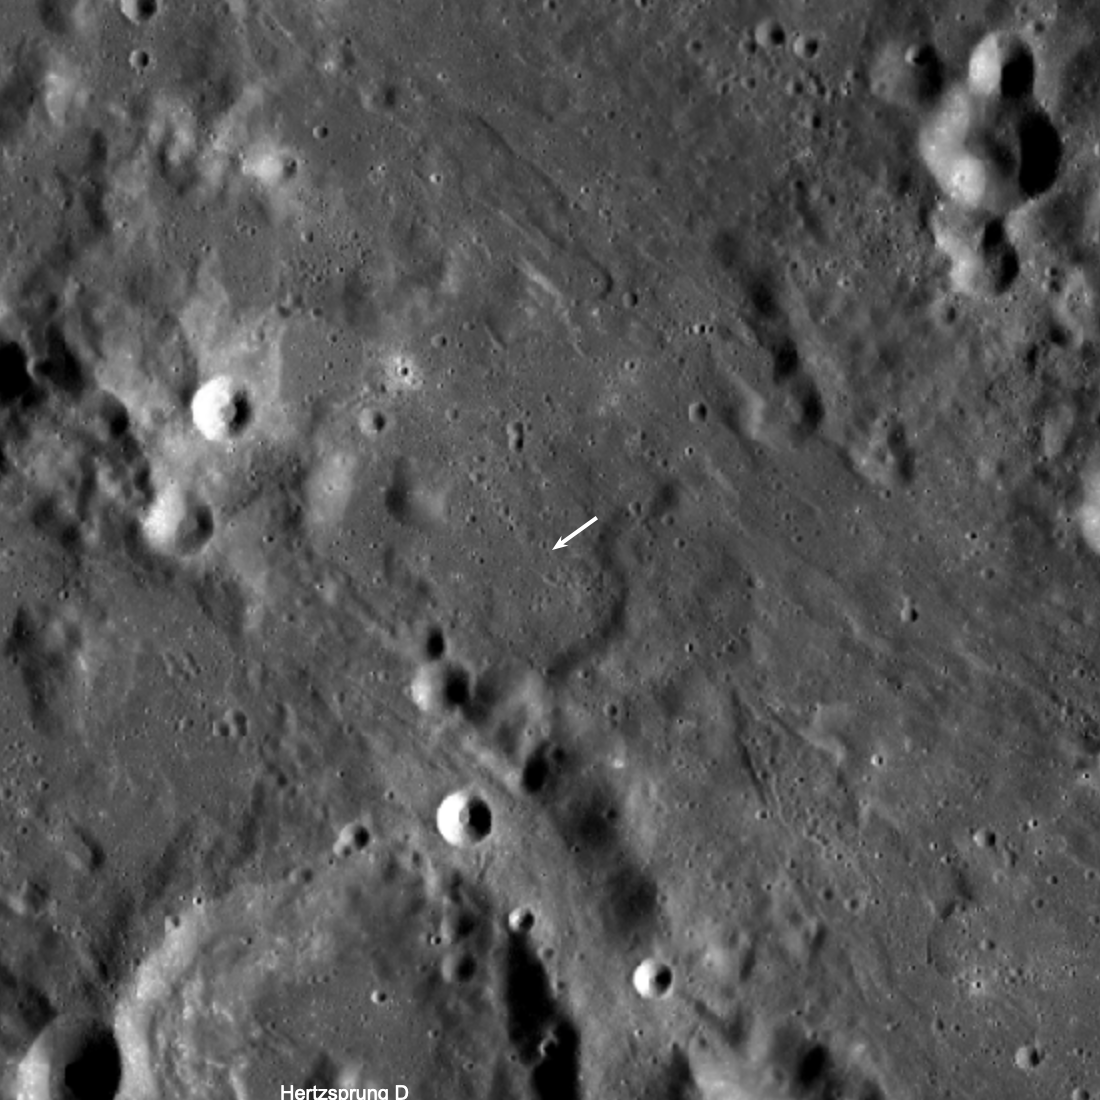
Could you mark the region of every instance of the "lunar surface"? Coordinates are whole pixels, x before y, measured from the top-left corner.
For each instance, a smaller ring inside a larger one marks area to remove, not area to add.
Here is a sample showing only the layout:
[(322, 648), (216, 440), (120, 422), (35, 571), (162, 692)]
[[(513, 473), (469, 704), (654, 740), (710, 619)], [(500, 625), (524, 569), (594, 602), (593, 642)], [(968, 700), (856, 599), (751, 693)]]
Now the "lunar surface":
[(0, 1100), (1087, 1100), (1100, 1094), (1100, 23), (1091, 4), (632, 0), (4, 0), (0, 70)]

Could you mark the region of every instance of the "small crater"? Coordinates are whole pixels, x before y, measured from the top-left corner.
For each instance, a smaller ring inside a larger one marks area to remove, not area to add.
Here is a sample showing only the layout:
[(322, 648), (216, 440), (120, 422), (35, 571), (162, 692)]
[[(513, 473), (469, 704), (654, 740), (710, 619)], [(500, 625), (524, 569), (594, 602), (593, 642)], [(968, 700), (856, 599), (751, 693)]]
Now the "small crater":
[(253, 412), (250, 399), (246, 391), (238, 389), (231, 395), (227, 412), (226, 425), (230, 435), (238, 435), (244, 431), (253, 420)]
[(333, 853), (339, 858), (346, 858), (356, 853), (361, 852), (369, 846), (371, 839), (370, 831), (364, 823), (359, 821), (346, 824), (340, 831), (333, 847)]
[(1035, 1044), (1025, 1044), (1018, 1048), (1014, 1056), (1014, 1062), (1017, 1068), (1023, 1070), (1033, 1070), (1038, 1068), (1044, 1060), (1045, 1055), (1041, 1048)]
[(821, 40), (814, 34), (797, 33), (794, 37), (792, 44), (792, 52), (798, 60), (806, 62), (812, 61), (819, 56), (821, 49)]
[(430, 658), (416, 670), (409, 690), (413, 700), (423, 713), (438, 715), (456, 711), (463, 712), (465, 717), (469, 717), (467, 710), (472, 699), (470, 673), (462, 665), (451, 662), (441, 664), (439, 658)]
[(490, 836), (493, 826), (493, 813), (488, 803), (481, 795), (467, 791), (455, 791), (442, 800), (436, 814), (437, 829), (445, 841), (454, 847), (469, 848), (481, 843)]
[(358, 417), (358, 424), (360, 432), (366, 437), (371, 438), (381, 435), (388, 427), (388, 420), (385, 414), (377, 409), (364, 409)]
[(1025, 197), (1029, 199), (1035, 198), (1049, 190), (1053, 185), (1060, 171), (1062, 156), (1062, 140), (1056, 128), (1045, 111), (1039, 108), (1034, 108), (1024, 113), (1018, 124), (1017, 131), (1019, 154), (1018, 184)]
[(478, 974), (478, 964), (476, 958), (471, 954), (464, 952), (456, 955), (449, 955), (444, 958), (441, 965), (441, 972), (443, 979), (449, 983), (463, 984), (472, 980)]
[(632, 979), (633, 986), (639, 995), (647, 999), (663, 999), (671, 993), (673, 986), (673, 972), (668, 964), (658, 959), (650, 958), (644, 960), (635, 968)]
[(445, 636), (441, 628), (433, 625), (428, 631), (424, 643), (424, 654), (430, 660), (437, 660), (443, 657), (446, 651), (446, 643)]
[(1030, 96), (1033, 91), (1036, 71), (1034, 58), (1029, 48), (1021, 41), (1015, 40), (1006, 55), (1001, 69), (1000, 90), (1003, 97), (1013, 99), (1022, 99)]
[(129, 432), (131, 423), (129, 411), (124, 403), (114, 395), (106, 391), (101, 391), (96, 402), (96, 415), (109, 439), (118, 440), (126, 436)]
[(1017, 280), (1021, 270), (1021, 264), (1018, 252), (1011, 244), (1007, 244), (991, 257), (989, 263), (989, 274), (991, 291), (996, 295), (1004, 294), (1013, 287)]
[(479, 798), (474, 798), (468, 805), (466, 819), (470, 832), (480, 840), (488, 836), (492, 828), (492, 813), (487, 803)]
[(916, 40), (909, 43), (904, 49), (897, 43), (888, 43), (876, 59), (869, 75), (871, 93), (878, 99), (909, 112), (915, 112), (932, 107), (941, 96), (946, 82), (944, 62), (931, 42)]
[(983, 252), (989, 253), (1003, 247), (1006, 242), (1006, 235), (1004, 221), (999, 218), (991, 218), (982, 228), (980, 240), (980, 246)]
[(237, 741), (248, 736), (250, 724), (247, 714), (239, 708), (231, 707), (218, 719), (213, 723), (213, 732), (216, 737)]
[(776, 49), (785, 45), (787, 41), (787, 34), (781, 23), (773, 17), (768, 17), (758, 22), (754, 28), (753, 39), (758, 47), (766, 49)]
[(1034, 88), (1035, 64), (1030, 48), (1016, 35), (1002, 32), (994, 32), (985, 36), (972, 50), (968, 68), (968, 81), (971, 91), (982, 96), (998, 96), (1009, 100), (1029, 98)]
[(551, 788), (562, 773), (567, 761), (567, 755), (561, 747), (550, 742), (542, 742), (525, 761), (522, 771), (521, 782), (523, 789), (530, 794), (539, 794)]
[(160, 0), (120, 0), (120, 6), (122, 13), (127, 20), (134, 24), (139, 25), (147, 23), (156, 17), (160, 10)]
[(528, 907), (518, 907), (510, 912), (508, 918), (508, 926), (510, 931), (517, 934), (527, 934), (534, 928), (536, 921), (534, 913)]
[(456, 902), (453, 896), (449, 899), (450, 904), (445, 912), (441, 924), (443, 942), (451, 944), (470, 938), (478, 930), (479, 922), (477, 915), (469, 909), (462, 907), (461, 902)]
[(122, 1060), (119, 1046), (112, 1030), (103, 1025), (94, 1025), (72, 1039), (68, 1049), (64, 1051), (65, 1057), (60, 1076), (67, 1096), (72, 1100), (113, 1100), (121, 1084), (122, 1072)]
[(443, 681), (443, 700), (450, 708), (463, 709), (471, 702), (471, 678), (469, 672), (460, 665), (452, 665), (445, 670)]
[(226, 375), (220, 375), (211, 379), (198, 388), (191, 400), (191, 411), (193, 423), (201, 435), (210, 441), (223, 443), (239, 438), (253, 421), (253, 406), (251, 396), (245, 388)]
[(189, 507), (176, 533), (176, 542), (179, 553), (183, 555), (192, 555), (202, 550), (214, 535), (216, 527), (213, 510), (209, 504), (204, 501), (197, 501)]
[(813, 1043), (800, 1057), (796, 1067), (795, 1076), (795, 1082), (799, 1089), (807, 1092), (818, 1087), (825, 1079), (831, 1070), (831, 1061), (829, 1053), (825, 1046), (819, 1043)]
[(905, 64), (915, 73), (917, 90), (921, 99), (926, 100), (932, 98), (943, 89), (943, 62), (935, 47), (928, 42), (913, 44), (907, 48), (904, 55)]

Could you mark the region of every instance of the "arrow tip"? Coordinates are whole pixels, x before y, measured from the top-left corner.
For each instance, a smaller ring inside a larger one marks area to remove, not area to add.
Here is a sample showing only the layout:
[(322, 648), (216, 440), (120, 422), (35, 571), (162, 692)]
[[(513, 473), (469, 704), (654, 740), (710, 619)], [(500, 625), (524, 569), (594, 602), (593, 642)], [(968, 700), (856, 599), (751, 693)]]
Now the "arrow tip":
[(553, 548), (555, 550), (567, 545), (566, 540), (561, 538), (559, 538), (557, 542)]

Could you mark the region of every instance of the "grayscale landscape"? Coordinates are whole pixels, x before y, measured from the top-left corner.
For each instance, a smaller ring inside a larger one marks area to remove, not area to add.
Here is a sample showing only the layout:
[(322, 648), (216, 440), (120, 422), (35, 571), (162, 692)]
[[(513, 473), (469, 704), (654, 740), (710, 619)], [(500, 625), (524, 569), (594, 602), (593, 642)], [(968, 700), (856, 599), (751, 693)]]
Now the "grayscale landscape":
[(0, 1100), (1089, 1100), (1100, 1096), (1100, 12), (1091, 4), (658, 0), (4, 0), (0, 61)]

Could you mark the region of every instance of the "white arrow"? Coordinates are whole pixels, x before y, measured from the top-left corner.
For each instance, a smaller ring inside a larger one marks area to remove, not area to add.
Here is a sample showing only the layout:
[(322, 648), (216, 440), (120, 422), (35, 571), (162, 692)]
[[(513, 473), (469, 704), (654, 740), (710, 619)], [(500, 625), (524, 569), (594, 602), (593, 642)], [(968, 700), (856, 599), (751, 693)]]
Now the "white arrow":
[(573, 538), (582, 531), (597, 521), (598, 517), (594, 517), (588, 521), (569, 535), (564, 538), (559, 538), (553, 549), (558, 549), (564, 546)]

